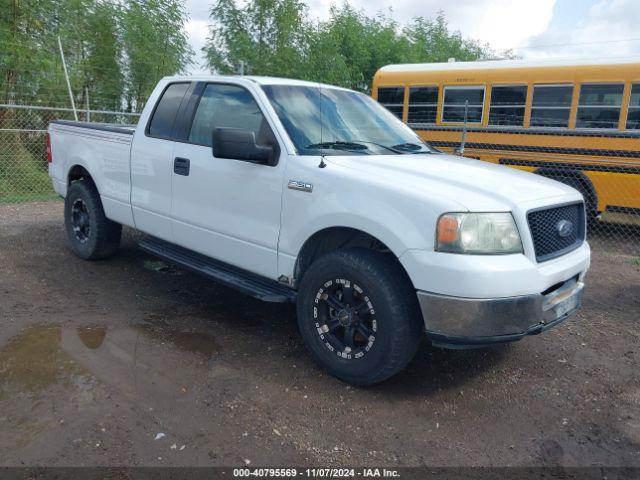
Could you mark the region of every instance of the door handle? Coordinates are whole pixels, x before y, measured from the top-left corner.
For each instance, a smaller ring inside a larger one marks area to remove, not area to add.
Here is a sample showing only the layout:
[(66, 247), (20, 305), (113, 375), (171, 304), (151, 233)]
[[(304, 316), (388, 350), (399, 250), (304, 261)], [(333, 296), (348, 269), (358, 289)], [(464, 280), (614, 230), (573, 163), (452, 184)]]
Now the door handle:
[(174, 160), (174, 173), (179, 175), (188, 176), (190, 171), (190, 160), (185, 158), (177, 157)]

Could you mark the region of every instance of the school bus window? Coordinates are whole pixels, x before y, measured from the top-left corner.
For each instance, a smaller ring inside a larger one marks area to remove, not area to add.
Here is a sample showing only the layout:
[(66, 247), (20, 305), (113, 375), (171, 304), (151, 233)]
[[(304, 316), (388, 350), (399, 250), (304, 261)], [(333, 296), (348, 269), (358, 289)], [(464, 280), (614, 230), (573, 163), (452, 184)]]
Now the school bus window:
[(444, 92), (444, 100), (442, 118), (442, 122), (463, 122), (465, 113), (465, 102), (468, 102), (468, 106), (467, 123), (480, 123), (482, 119), (484, 99), (484, 86), (470, 87), (455, 87), (445, 87)]
[(576, 128), (618, 128), (618, 124), (620, 115), (624, 85), (622, 84), (581, 84), (576, 123)]
[(628, 112), (626, 127), (628, 129), (640, 129), (640, 82), (632, 85), (631, 95)]
[(568, 127), (573, 91), (573, 85), (535, 85), (534, 88), (531, 117), (530, 126), (554, 127)]
[(436, 122), (436, 116), (438, 100), (438, 86), (428, 86), (426, 87), (411, 87), (409, 93), (408, 119), (408, 123), (430, 123), (432, 124)]
[(402, 115), (404, 103), (404, 87), (378, 87), (378, 101), (390, 111), (399, 118), (402, 118)]
[(494, 86), (491, 91), (491, 95), (489, 115), (489, 125), (516, 126), (523, 126), (526, 102), (527, 90), (527, 86)]

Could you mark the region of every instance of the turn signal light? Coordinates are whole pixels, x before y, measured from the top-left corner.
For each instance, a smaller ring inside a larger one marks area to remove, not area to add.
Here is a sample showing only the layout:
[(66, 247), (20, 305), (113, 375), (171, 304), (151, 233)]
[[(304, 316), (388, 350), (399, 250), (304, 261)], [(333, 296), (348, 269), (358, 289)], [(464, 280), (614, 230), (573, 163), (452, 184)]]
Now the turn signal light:
[(46, 132), (45, 137), (45, 141), (46, 159), (48, 163), (52, 163), (52, 154), (50, 136), (49, 132)]
[(438, 244), (450, 244), (456, 242), (458, 237), (458, 219), (455, 217), (447, 215), (442, 215), (438, 221), (437, 236)]

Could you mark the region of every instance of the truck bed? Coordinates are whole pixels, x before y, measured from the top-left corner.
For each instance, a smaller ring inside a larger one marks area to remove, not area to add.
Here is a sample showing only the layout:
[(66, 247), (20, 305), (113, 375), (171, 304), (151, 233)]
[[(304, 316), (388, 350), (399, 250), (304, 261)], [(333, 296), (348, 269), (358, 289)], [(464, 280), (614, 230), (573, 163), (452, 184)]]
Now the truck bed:
[(61, 196), (65, 196), (72, 173), (83, 169), (92, 173), (92, 177), (100, 193), (106, 216), (113, 220), (126, 225), (132, 225), (133, 221), (130, 204), (131, 189), (130, 174), (130, 152), (136, 126), (130, 125), (119, 125), (61, 120), (55, 120), (50, 123), (48, 131), (50, 138), (52, 154), (52, 161), (49, 165), (49, 173), (53, 181), (54, 188)]
[(97, 130), (130, 135), (134, 134), (136, 128), (136, 124), (118, 125), (104, 123), (88, 122), (64, 120), (54, 120), (49, 123), (54, 124)]

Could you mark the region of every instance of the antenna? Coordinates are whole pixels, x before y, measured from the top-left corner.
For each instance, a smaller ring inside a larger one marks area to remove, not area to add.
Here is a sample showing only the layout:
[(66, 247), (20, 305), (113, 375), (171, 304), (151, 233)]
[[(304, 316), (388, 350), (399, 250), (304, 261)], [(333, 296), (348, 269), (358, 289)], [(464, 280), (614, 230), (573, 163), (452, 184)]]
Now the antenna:
[(319, 101), (320, 123), (320, 152), (321, 158), (320, 162), (318, 166), (320, 168), (325, 168), (326, 164), (324, 161), (323, 144), (322, 146), (323, 140), (323, 128), (322, 105), (322, 84), (319, 84)]

